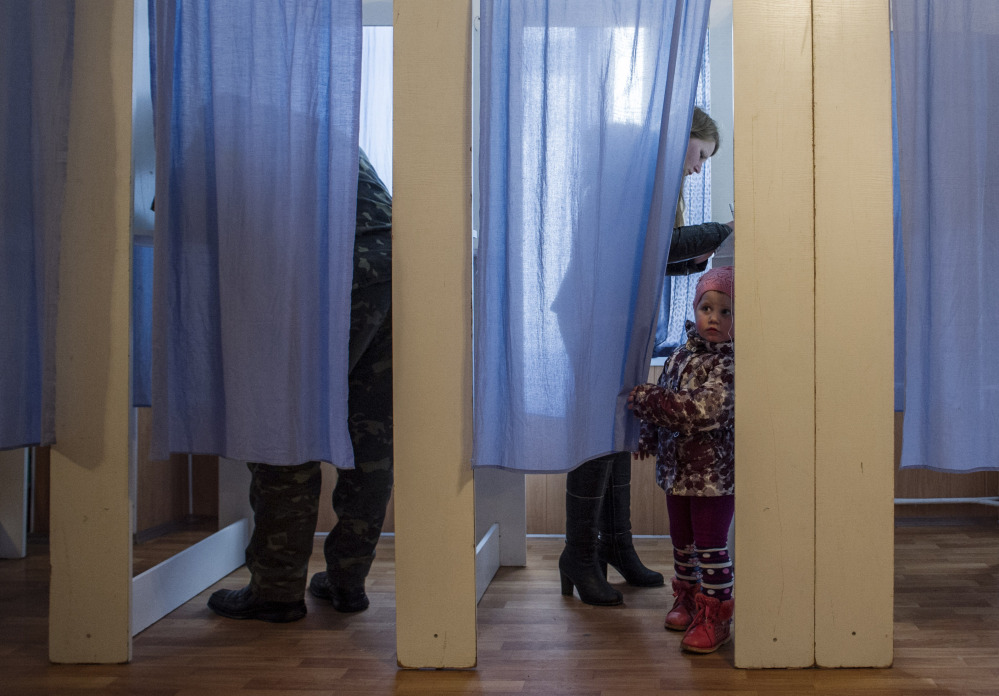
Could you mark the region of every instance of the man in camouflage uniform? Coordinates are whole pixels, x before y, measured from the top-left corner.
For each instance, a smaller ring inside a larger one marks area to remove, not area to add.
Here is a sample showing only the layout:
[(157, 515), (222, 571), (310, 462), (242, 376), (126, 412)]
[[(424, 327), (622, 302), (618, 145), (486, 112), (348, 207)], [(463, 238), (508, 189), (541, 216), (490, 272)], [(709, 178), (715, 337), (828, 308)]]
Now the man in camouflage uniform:
[[(355, 470), (340, 470), (331, 501), (338, 521), (323, 543), (327, 570), (314, 575), (308, 589), (317, 598), (328, 600), (338, 612), (356, 612), (369, 607), (364, 584), (375, 554), (393, 484), (391, 290), (391, 197), (362, 150), (360, 154), (349, 340), (348, 425), (355, 456)], [(216, 613), (230, 618), (285, 622), (305, 617), (305, 581), (317, 523), (321, 478), (320, 463), (315, 461), (289, 467), (248, 462), (251, 475), (250, 500), (256, 526), (246, 552), (246, 564), (251, 573), (250, 585), (238, 590), (217, 590), (207, 604)]]

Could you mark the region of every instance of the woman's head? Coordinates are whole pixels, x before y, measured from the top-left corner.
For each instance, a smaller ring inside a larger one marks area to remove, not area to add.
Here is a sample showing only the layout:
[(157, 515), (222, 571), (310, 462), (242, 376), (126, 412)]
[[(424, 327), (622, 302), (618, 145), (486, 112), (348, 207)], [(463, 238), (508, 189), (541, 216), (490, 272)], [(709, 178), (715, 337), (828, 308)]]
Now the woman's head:
[(696, 330), (703, 339), (713, 342), (734, 340), (734, 268), (731, 266), (715, 267), (703, 274), (696, 285), (694, 305)]
[[(684, 177), (691, 174), (700, 173), (703, 163), (717, 151), (720, 143), (719, 131), (716, 123), (708, 114), (698, 107), (694, 107), (688, 146), (684, 161), (682, 173)], [(685, 224), (684, 218), (685, 204), (683, 196), (682, 184), (677, 204), (674, 226), (681, 226)]]
[(720, 143), (720, 134), (716, 122), (704, 111), (698, 107), (694, 107), (690, 135), (691, 138), (696, 138), (714, 143), (714, 148), (710, 154), (711, 155), (715, 154)]
[(717, 151), (720, 141), (720, 137), (717, 125), (709, 115), (698, 107), (694, 107), (693, 115), (687, 152), (685, 158), (683, 172), (684, 176), (696, 173), (700, 173), (703, 163)]

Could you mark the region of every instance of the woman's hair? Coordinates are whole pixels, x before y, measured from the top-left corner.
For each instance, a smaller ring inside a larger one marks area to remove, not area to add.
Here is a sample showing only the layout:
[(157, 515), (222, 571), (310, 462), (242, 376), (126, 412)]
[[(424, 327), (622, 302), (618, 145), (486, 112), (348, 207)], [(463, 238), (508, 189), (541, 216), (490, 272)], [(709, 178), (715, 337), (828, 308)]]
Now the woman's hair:
[(692, 121), (690, 133), (690, 138), (694, 138), (715, 143), (715, 147), (711, 154), (715, 154), (720, 144), (720, 134), (716, 122), (703, 110), (695, 106)]
[[(712, 156), (716, 153), (720, 145), (720, 134), (716, 122), (703, 110), (695, 106), (693, 114), (691, 128), (689, 137), (715, 143), (715, 147), (712, 152)], [(683, 186), (682, 181), (675, 217), (674, 227), (678, 227), (684, 225), (685, 202), (683, 198)]]

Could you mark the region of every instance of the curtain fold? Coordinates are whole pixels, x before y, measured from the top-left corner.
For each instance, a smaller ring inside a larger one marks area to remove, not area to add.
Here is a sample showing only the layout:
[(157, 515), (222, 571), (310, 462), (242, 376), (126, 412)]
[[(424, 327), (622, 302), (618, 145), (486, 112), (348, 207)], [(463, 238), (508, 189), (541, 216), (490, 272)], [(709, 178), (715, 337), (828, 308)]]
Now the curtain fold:
[(647, 379), (658, 300), (661, 293), (708, 14), (708, 1), (644, 3), (637, 0), (497, 0), (483, 4), (481, 21), (480, 234), (474, 284), (474, 465), (533, 471), (566, 471), (595, 456), (632, 448), (637, 438), (637, 423), (625, 407), (629, 390)]
[(898, 143), (898, 169), (901, 242), (904, 256), (904, 290), (895, 300), (904, 304), (896, 314), (905, 317), (898, 354), (904, 374), (904, 434), (901, 466), (960, 472), (999, 469), (999, 365), (995, 358), (999, 332), (999, 304), (995, 300), (994, 279), (999, 257), (999, 131), (993, 123), (999, 108), (999, 90), (995, 88), (999, 65), (999, 4), (989, 0), (892, 0)]
[(51, 444), (55, 441), (55, 329), (58, 282), (60, 233), (66, 179), (75, 2), (70, 1), (4, 0), (0, 5), (0, 145), (0, 351), (0, 449)]
[[(684, 276), (668, 276), (664, 284), (657, 319), (654, 356), (668, 356), (674, 348), (686, 341), (685, 322), (694, 319), (693, 302), (696, 284), (702, 273), (694, 273)], [(712, 216), (711, 179), (712, 175), (712, 158), (703, 163), (701, 174), (682, 178), (685, 225), (695, 225), (710, 221)], [(709, 52), (710, 34), (706, 31), (701, 63), (695, 95), (694, 104), (710, 114), (711, 110), (710, 96), (711, 84)]]
[(153, 413), (152, 457), (160, 460), (172, 452), (203, 453), (279, 465), (324, 459), (342, 467), (353, 467), (353, 453), (347, 431), (347, 353), (358, 164), (358, 121), (361, 43), (360, 0), (331, 3), (318, 0), (250, 4), (236, 0), (153, 0), (151, 19), (156, 160), (152, 395)]

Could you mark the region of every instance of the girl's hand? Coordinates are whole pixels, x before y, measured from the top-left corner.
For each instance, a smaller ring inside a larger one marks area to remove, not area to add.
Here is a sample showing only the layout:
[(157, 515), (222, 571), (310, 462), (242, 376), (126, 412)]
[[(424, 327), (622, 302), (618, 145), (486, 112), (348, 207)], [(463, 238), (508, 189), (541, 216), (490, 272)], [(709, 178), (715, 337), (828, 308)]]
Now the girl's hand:
[(627, 405), (629, 410), (634, 410), (636, 407), (636, 399), (639, 398), (647, 386), (653, 386), (649, 384), (639, 384), (631, 390), (627, 398)]

